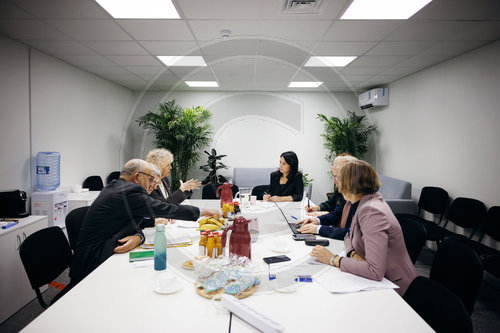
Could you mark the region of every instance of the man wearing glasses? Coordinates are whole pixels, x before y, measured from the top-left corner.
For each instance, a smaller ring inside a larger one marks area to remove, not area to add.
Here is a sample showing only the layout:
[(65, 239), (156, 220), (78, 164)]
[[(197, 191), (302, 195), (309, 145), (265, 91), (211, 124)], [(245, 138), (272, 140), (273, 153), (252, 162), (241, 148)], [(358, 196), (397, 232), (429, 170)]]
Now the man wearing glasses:
[(160, 179), (158, 170), (154, 171), (154, 167), (145, 161), (138, 159), (129, 160), (123, 167), (119, 179), (114, 181), (104, 188), (90, 207), (84, 219), (80, 230), (70, 271), (71, 282), (70, 287), (75, 285), (96, 268), (114, 253), (125, 253), (135, 248), (144, 241), (144, 236), (140, 227), (140, 222), (146, 217), (156, 218), (156, 217), (187, 220), (197, 220), (201, 215), (210, 216), (217, 214), (218, 210), (202, 210), (196, 206), (172, 204), (151, 198), (149, 194), (155, 189)]

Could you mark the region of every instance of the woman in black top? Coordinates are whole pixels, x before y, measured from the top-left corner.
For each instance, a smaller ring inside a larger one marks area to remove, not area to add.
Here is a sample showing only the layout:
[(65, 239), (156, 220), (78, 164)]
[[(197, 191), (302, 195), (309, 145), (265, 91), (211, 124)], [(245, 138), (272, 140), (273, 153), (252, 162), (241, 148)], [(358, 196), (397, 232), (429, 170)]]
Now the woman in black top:
[(269, 194), (265, 194), (263, 197), (264, 201), (282, 202), (289, 201), (301, 201), (303, 197), (304, 186), (303, 183), (302, 174), (298, 170), (298, 159), (296, 154), (292, 151), (288, 151), (281, 154), (280, 161), (279, 170), (271, 173), (270, 178)]

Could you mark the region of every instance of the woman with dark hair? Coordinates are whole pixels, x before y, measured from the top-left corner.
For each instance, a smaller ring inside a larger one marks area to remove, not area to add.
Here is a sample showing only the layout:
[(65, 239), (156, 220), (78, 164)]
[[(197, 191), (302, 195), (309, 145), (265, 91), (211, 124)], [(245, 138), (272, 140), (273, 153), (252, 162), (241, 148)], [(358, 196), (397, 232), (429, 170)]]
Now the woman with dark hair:
[(312, 249), (311, 256), (322, 262), (338, 267), (342, 271), (361, 276), (370, 279), (380, 281), (385, 277), (399, 287), (396, 291), (402, 296), (417, 274), (416, 270), (407, 252), (401, 227), (390, 208), (378, 191), (381, 184), (373, 167), (365, 161), (356, 160), (347, 163), (340, 171), (340, 177), (337, 181), (340, 193), (353, 205), (357, 205), (356, 213), (352, 219), (351, 225), (344, 239), (346, 257), (341, 257), (331, 252), (325, 247), (317, 246)]
[(292, 151), (288, 151), (281, 154), (280, 161), (279, 170), (271, 173), (270, 178), (269, 192), (263, 196), (264, 201), (282, 202), (289, 201), (301, 201), (303, 196), (304, 186), (303, 184), (302, 173), (298, 171), (298, 156)]

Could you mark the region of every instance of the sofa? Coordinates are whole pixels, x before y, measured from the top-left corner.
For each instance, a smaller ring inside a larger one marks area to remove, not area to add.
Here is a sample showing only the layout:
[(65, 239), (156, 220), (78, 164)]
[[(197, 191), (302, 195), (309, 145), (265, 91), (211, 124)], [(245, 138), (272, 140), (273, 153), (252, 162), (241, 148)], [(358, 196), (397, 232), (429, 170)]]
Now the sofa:
[(379, 175), (379, 179), (382, 184), (381, 188), (379, 190), (386, 202), (388, 203), (394, 214), (400, 213), (415, 214), (417, 213), (417, 206), (416, 201), (412, 199), (411, 195), (412, 189), (412, 184), (409, 182), (395, 178)]

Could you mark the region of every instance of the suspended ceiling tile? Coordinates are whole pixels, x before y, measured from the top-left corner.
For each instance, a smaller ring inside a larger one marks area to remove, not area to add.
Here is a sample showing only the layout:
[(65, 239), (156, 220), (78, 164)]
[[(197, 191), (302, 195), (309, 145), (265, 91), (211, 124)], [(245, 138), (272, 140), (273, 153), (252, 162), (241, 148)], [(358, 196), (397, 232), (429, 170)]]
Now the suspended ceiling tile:
[(195, 38), (199, 41), (211, 41), (220, 39), (222, 42), (224, 39), (221, 35), (220, 30), (227, 29), (231, 30), (231, 38), (243, 36), (254, 36), (259, 34), (259, 22), (255, 20), (190, 20), (189, 24), (193, 31)]
[(201, 55), (199, 48), (197, 43), (192, 41), (138, 41), (142, 46), (152, 54), (157, 56), (162, 55)]
[(323, 42), (330, 41), (380, 41), (397, 29), (403, 22), (400, 20), (377, 20), (373, 21), (359, 20), (339, 20), (334, 23), (322, 40)]
[(106, 57), (117, 64), (125, 66), (157, 66), (161, 64), (159, 60), (155, 57), (151, 56), (127, 56), (123, 55), (124, 56), (122, 56), (111, 55)]
[(314, 50), (314, 55), (331, 56), (358, 56), (363, 54), (372, 48), (378, 43), (374, 42), (319, 42), (316, 46)]
[(82, 68), (86, 70), (94, 73), (98, 73), (105, 76), (122, 75), (132, 75), (131, 73), (121, 66), (114, 65), (112, 66), (81, 66)]
[(404, 67), (413, 67), (422, 68), (436, 64), (449, 58), (449, 56), (441, 55), (434, 56), (430, 56), (418, 55), (419, 56), (414, 56), (407, 59), (399, 64), (399, 66)]
[(472, 41), (476, 40), (487, 41), (494, 41), (500, 39), (500, 20), (495, 21), (482, 22), (475, 26), (462, 32), (462, 33), (450, 37), (450, 40), (468, 40)]
[(393, 66), (403, 61), (409, 57), (407, 56), (368, 56), (364, 55), (356, 59), (351, 63), (350, 62), (349, 67), (356, 67), (361, 66), (365, 67), (376, 66), (384, 66), (386, 67)]
[(272, 20), (261, 21), (260, 34), (264, 36), (282, 39), (285, 44), (288, 41), (319, 41), (332, 23), (328, 20), (313, 21), (315, 20), (288, 20), (284, 21)]
[(102, 56), (94, 55), (58, 55), (57, 57), (71, 64), (78, 66), (114, 66), (115, 64), (109, 60)]
[(131, 38), (112, 20), (86, 20), (74, 19), (70, 20), (66, 19), (59, 19), (55, 20), (51, 19), (46, 21), (52, 26), (74, 39), (79, 40), (130, 40)]
[(82, 43), (86, 45), (100, 54), (105, 55), (147, 55), (148, 53), (140, 44), (134, 41), (83, 41)]
[(219, 56), (230, 57), (244, 55), (252, 55), (252, 56), (257, 54), (258, 46), (259, 41), (254, 39), (235, 39), (232, 37), (228, 39), (220, 39), (216, 41), (211, 43), (207, 43), (207, 45), (202, 45), (202, 51), (204, 55), (215, 55)]
[(69, 37), (42, 21), (38, 20), (12, 20), (0, 20), (0, 32), (10, 37), (15, 39), (26, 40), (60, 40), (69, 39)]
[(443, 41), (436, 44), (432, 47), (427, 49), (424, 51), (419, 53), (419, 55), (448, 55), (452, 56), (463, 53), (481, 46), (487, 42), (481, 41)]
[(177, 1), (178, 7), (182, 12), (185, 19), (205, 19), (209, 17), (213, 19), (231, 20), (238, 19), (259, 19), (262, 3), (269, 0), (226, 0), (210, 1), (188, 0), (183, 0), (181, 1)]
[(381, 56), (402, 55), (412, 55), (417, 54), (435, 44), (435, 42), (429, 41), (419, 41), (403, 42), (381, 42), (379, 43), (369, 51), (365, 55)]
[(468, 1), (446, 0), (441, 0), (437, 1), (433, 1), (428, 4), (413, 16), (410, 18), (417, 20), (483, 20), (497, 17), (500, 13), (500, 2), (496, 0), (478, 0)]
[(24, 43), (46, 53), (56, 55), (60, 54), (77, 55), (96, 55), (96, 52), (82, 44), (82, 43), (70, 40), (24, 40)]
[(5, 1), (0, 1), (0, 19), (33, 19), (34, 17), (33, 15), (18, 7), (12, 4)]
[(168, 74), (169, 73), (167, 69), (163, 66), (127, 66), (126, 69), (132, 73), (137, 74), (151, 74), (164, 73), (166, 70)]
[(100, 6), (94, 1), (85, 1), (79, 0), (75, 1), (67, 0), (14, 0), (15, 4), (39, 18), (49, 19), (56, 18), (76, 18), (99, 19), (109, 19), (110, 15)]
[(261, 40), (258, 44), (258, 53), (259, 55), (275, 57), (300, 57), (304, 59), (311, 54), (312, 50), (299, 48), (294, 45), (290, 45), (284, 42), (281, 42), (269, 40)]
[(354, 67), (350, 66), (342, 69), (341, 70), (342, 73), (347, 75), (351, 74), (352, 75), (368, 75), (372, 74), (374, 75), (386, 70), (387, 70), (392, 67), (377, 66), (361, 67)]
[(193, 41), (193, 37), (185, 21), (183, 20), (146, 20), (138, 19), (134, 20), (120, 19), (115, 21), (136, 40), (153, 41)]
[(480, 22), (462, 21), (407, 21), (389, 36), (386, 39), (386, 41), (429, 41), (446, 40), (453, 36), (471, 29), (480, 24)]

